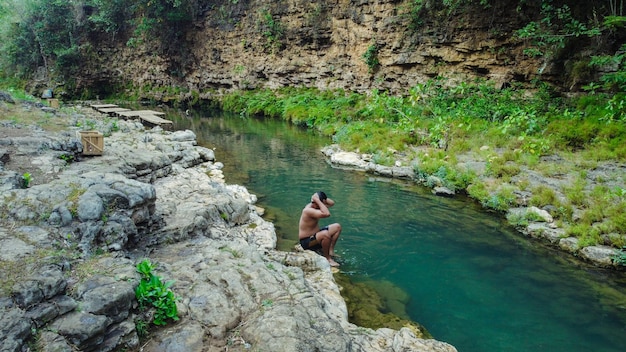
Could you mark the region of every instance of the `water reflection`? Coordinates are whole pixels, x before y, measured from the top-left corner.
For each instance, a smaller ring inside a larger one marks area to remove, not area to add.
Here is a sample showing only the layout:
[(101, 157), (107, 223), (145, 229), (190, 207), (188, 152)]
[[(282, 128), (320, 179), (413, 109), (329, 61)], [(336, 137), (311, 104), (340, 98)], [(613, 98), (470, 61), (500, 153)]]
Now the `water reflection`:
[[(498, 218), (486, 213), (467, 200), (435, 197), (428, 190), (401, 182), (378, 178), (363, 173), (332, 169), (318, 151), (329, 142), (313, 133), (279, 121), (265, 121), (213, 114), (198, 113), (193, 118), (176, 118), (177, 128), (192, 128), (196, 133), (200, 144), (215, 149), (218, 160), (224, 163), (227, 182), (244, 185), (259, 196), (259, 204), (266, 208), (277, 229), (281, 249), (290, 250), (297, 241), (297, 221), (300, 211), (315, 190), (323, 190), (337, 201), (329, 221), (342, 223), (344, 230), (336, 249), (343, 258), (342, 270), (358, 280), (394, 286), (408, 294), (409, 299), (394, 309), (423, 324), (436, 338), (453, 344), (461, 351), (626, 351), (626, 342), (623, 338), (626, 328), (626, 284), (621, 276), (586, 267), (513, 232)], [(381, 293), (389, 288), (380, 286)]]

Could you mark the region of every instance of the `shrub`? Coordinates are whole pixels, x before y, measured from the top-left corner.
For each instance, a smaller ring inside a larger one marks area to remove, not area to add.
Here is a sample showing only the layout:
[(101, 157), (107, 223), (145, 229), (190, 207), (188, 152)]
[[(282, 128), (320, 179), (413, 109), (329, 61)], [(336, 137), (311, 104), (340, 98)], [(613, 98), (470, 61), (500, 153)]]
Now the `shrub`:
[(379, 66), (378, 53), (378, 46), (375, 44), (371, 44), (362, 56), (362, 57), (364, 61), (368, 67), (368, 71), (371, 73), (372, 72)]

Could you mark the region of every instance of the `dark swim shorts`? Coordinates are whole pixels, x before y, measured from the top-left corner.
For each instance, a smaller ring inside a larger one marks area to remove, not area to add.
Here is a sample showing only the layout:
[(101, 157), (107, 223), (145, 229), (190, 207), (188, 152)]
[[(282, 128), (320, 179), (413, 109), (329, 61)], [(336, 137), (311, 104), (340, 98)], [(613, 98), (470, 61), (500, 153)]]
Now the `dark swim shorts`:
[[(321, 249), (321, 242), (317, 240), (316, 235), (317, 234), (314, 234), (307, 238), (305, 238), (300, 240), (300, 243), (303, 249), (313, 250), (315, 251)], [(318, 233), (325, 230), (328, 230), (329, 228), (330, 227), (326, 226), (319, 229)]]

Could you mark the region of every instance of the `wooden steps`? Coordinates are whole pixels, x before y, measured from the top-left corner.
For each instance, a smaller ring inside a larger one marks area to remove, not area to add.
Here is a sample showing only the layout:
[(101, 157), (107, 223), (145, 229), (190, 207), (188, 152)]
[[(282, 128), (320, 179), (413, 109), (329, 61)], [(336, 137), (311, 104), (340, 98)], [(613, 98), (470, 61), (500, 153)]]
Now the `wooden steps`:
[(117, 105), (113, 104), (92, 104), (91, 107), (96, 110), (98, 110), (102, 108), (114, 108), (118, 107)]
[(121, 108), (117, 107), (111, 107), (107, 108), (101, 108), (97, 110), (103, 113), (106, 113), (110, 115), (114, 115), (120, 112), (124, 112), (131, 111), (130, 109)]
[(133, 119), (138, 118), (143, 123), (150, 126), (159, 126), (167, 130), (171, 129), (173, 125), (172, 121), (162, 118), (166, 114), (162, 112), (150, 110), (133, 110), (120, 107), (114, 104), (94, 104), (90, 106), (99, 112), (127, 119)]
[(139, 119), (144, 123), (148, 123), (146, 124), (157, 126), (161, 126), (163, 129), (167, 130), (171, 129), (172, 125), (173, 125), (172, 121), (164, 119), (160, 117), (159, 116), (146, 114), (147, 115), (143, 115), (139, 116)]
[(116, 113), (118, 116), (123, 117), (129, 118), (140, 117), (143, 115), (155, 115), (153, 116), (165, 115), (165, 113), (149, 110), (139, 110), (137, 111), (127, 111)]

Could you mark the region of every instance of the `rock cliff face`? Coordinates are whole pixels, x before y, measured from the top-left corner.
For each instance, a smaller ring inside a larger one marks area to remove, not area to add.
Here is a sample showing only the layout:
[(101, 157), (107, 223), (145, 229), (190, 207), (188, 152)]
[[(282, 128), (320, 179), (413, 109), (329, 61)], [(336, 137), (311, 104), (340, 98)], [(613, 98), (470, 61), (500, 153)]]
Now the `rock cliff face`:
[(410, 11), (413, 0), (340, 0), (318, 1), (289, 0), (284, 1), (251, 0), (231, 1), (215, 1), (200, 14), (192, 29), (187, 31), (185, 41), (178, 43), (160, 43), (148, 42), (145, 46), (130, 48), (119, 42), (111, 44), (98, 43), (98, 55), (89, 69), (81, 75), (80, 85), (97, 90), (100, 83), (131, 83), (138, 87), (151, 87), (151, 94), (167, 99), (167, 94), (158, 88), (177, 86), (188, 92), (195, 91), (202, 97), (219, 90), (302, 86), (322, 88), (341, 88), (354, 91), (377, 89), (401, 93), (416, 85), (441, 75), (456, 82), (478, 78), (493, 80), (500, 85), (515, 82), (529, 82), (542, 71), (542, 79), (555, 79), (560, 72), (556, 66), (541, 67), (541, 62), (522, 55), (522, 42), (514, 40), (513, 31), (522, 27), (529, 20), (516, 11), (517, 1), (500, 1), (488, 8), (477, 7), (444, 15), (434, 9), (429, 13), (438, 13), (437, 18), (424, 15), (419, 27), (412, 26)]

